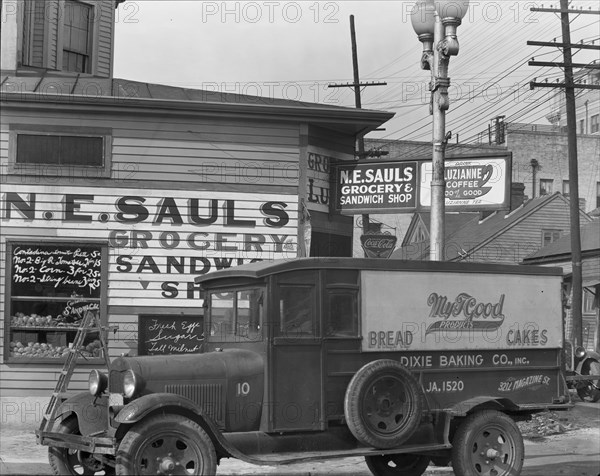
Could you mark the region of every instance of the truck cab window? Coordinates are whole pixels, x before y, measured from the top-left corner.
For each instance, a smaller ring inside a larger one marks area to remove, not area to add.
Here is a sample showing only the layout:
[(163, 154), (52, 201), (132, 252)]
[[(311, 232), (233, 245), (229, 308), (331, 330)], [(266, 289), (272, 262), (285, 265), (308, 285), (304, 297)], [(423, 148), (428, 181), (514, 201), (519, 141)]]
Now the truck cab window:
[(280, 320), (279, 333), (281, 337), (314, 337), (316, 334), (315, 309), (315, 291), (313, 286), (292, 286), (282, 285), (279, 290)]
[(238, 312), (237, 323), (237, 335), (251, 339), (255, 339), (260, 333), (262, 317), (263, 304), (263, 294), (261, 289), (253, 289), (252, 290), (240, 291), (237, 294), (237, 308)]
[(211, 293), (209, 312), (210, 320), (209, 327), (211, 340), (217, 342), (234, 342), (255, 341), (261, 339), (261, 324), (263, 316), (263, 290), (259, 288), (253, 288), (239, 291)]
[(328, 292), (328, 307), (326, 316), (325, 337), (353, 337), (358, 335), (358, 316), (357, 291), (338, 290)]

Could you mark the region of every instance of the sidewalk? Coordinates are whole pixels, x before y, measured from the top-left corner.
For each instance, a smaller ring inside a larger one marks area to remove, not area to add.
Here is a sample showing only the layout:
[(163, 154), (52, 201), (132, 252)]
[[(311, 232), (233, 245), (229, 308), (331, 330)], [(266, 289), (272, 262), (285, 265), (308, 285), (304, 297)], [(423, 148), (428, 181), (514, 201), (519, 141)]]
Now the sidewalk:
[[(534, 440), (525, 440), (526, 459), (522, 476), (598, 476), (600, 472), (600, 404), (590, 404), (578, 403), (569, 416), (570, 421), (583, 420), (595, 423), (595, 427), (578, 429), (562, 434), (550, 436)], [(47, 457), (47, 448), (36, 444), (34, 431), (36, 427), (31, 421), (23, 425), (4, 422), (0, 431), (0, 475), (52, 475)], [(285, 475), (304, 476), (331, 475), (366, 476), (371, 475), (362, 458), (346, 458), (344, 459), (287, 466), (272, 467), (251, 465), (235, 460), (223, 460), (218, 470), (218, 476), (251, 475)], [(431, 466), (425, 474), (429, 476), (452, 475), (451, 468), (439, 468)]]

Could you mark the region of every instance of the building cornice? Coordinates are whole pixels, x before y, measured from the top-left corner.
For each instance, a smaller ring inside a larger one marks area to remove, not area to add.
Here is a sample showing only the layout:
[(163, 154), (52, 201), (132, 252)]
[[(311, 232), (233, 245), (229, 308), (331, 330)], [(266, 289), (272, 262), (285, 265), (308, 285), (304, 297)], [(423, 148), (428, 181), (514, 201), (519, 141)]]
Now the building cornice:
[(347, 133), (362, 134), (372, 131), (394, 116), (394, 113), (361, 109), (302, 104), (298, 105), (232, 103), (224, 102), (172, 100), (148, 98), (108, 96), (91, 97), (74, 94), (45, 94), (34, 92), (1, 92), (0, 97), (3, 109), (27, 109), (40, 111), (49, 110), (67, 110), (73, 113), (73, 107), (85, 108), (85, 112), (109, 114), (139, 114), (163, 116), (214, 116), (234, 118), (250, 118), (268, 121), (305, 122), (342, 130)]

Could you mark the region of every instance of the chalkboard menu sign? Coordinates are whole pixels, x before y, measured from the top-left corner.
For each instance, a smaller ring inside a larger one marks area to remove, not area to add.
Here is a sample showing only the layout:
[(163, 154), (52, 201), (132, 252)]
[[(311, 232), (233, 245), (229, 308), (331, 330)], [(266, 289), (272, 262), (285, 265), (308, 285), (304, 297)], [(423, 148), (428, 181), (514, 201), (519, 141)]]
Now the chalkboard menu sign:
[(25, 244), (13, 246), (12, 251), (12, 296), (71, 296), (93, 298), (100, 298), (101, 270), (101, 249), (97, 247), (86, 247), (74, 245), (42, 245)]
[[(89, 311), (96, 313), (102, 313), (102, 278), (103, 256), (106, 252), (101, 245), (73, 243), (26, 243), (9, 243), (8, 250), (10, 262), (6, 267), (10, 270), (8, 312), (9, 332), (5, 333), (4, 358), (22, 362), (48, 361), (65, 358), (73, 342), (84, 315)], [(91, 332), (86, 336), (81, 356), (95, 357), (100, 344), (98, 333)]]
[(202, 318), (171, 316), (140, 316), (138, 329), (139, 333), (138, 349), (139, 355), (155, 355), (174, 354), (197, 353), (201, 352), (201, 345), (204, 341), (203, 330), (203, 322)]

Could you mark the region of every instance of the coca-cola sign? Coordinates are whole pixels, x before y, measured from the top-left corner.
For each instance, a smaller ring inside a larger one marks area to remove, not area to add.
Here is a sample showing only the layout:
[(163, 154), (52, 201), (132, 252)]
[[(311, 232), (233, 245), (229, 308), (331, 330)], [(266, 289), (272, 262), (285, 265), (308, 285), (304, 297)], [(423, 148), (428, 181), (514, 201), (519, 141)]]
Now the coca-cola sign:
[(382, 258), (386, 259), (390, 257), (395, 248), (397, 240), (396, 236), (390, 234), (380, 233), (371, 233), (360, 236), (361, 245), (367, 258)]

